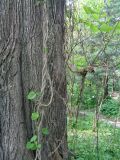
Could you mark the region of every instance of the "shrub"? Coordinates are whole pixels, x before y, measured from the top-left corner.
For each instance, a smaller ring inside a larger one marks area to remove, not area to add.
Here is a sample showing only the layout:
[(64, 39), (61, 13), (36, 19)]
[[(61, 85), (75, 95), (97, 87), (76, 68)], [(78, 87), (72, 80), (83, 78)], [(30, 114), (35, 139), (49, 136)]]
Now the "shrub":
[(102, 115), (103, 114), (109, 116), (115, 116), (119, 114), (119, 105), (120, 105), (116, 100), (110, 99), (106, 99), (103, 104), (101, 108)]

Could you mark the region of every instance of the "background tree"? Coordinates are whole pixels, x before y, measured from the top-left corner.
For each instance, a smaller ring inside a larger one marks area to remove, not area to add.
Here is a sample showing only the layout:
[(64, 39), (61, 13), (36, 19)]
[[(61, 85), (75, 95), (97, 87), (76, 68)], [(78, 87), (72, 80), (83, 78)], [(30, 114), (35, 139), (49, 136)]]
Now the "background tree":
[[(106, 137), (103, 145), (102, 143), (101, 131), (104, 127), (101, 121), (104, 113), (104, 115), (112, 117), (115, 121), (115, 117), (119, 117), (119, 112), (118, 101), (114, 100), (112, 94), (110, 98), (110, 94), (112, 91), (112, 82), (114, 78), (114, 85), (118, 84), (118, 80), (117, 75), (119, 72), (119, 65), (120, 61), (119, 46), (113, 44), (118, 43), (119, 35), (119, 24), (117, 20), (113, 22), (114, 18), (114, 14), (107, 13), (109, 9), (106, 9), (106, 4), (108, 8), (113, 2), (116, 7), (115, 1), (106, 1), (102, 0), (98, 1), (82, 0), (83, 1), (75, 0), (73, 4), (68, 0), (66, 10), (66, 24), (67, 28), (66, 45), (66, 49), (68, 69), (67, 75), (68, 85), (68, 93), (69, 101), (68, 105), (69, 109), (69, 114), (68, 125), (70, 129), (68, 141), (69, 146), (75, 153), (76, 157), (72, 158), (80, 157), (77, 159), (117, 159), (117, 154), (113, 148), (116, 144), (115, 140), (110, 147)], [(116, 133), (114, 132), (110, 139), (115, 138)], [(85, 140), (88, 135), (89, 138), (86, 144)], [(102, 136), (106, 134), (103, 130)], [(83, 152), (86, 151), (87, 146), (89, 146), (87, 152)], [(92, 142), (91, 139), (91, 131), (92, 133)], [(113, 155), (109, 152), (116, 153)], [(91, 148), (89, 143), (91, 140)], [(85, 127), (85, 120), (87, 124)], [(113, 7), (111, 6), (112, 10), (114, 10)], [(90, 129), (90, 123), (92, 124)], [(81, 87), (82, 89), (82, 95), (81, 92)], [(114, 91), (116, 91), (115, 86)], [(82, 131), (83, 133), (83, 138), (82, 135)], [(117, 125), (117, 121), (115, 124)], [(108, 121), (109, 124), (109, 118)]]

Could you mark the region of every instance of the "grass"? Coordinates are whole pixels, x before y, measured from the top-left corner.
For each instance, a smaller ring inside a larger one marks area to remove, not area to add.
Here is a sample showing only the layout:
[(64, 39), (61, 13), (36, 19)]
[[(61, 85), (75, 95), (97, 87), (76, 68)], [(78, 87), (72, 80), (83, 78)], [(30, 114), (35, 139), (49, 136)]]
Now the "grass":
[(116, 128), (114, 128), (111, 126), (103, 122), (99, 122), (98, 127), (99, 125), (98, 132), (98, 149), (97, 146), (97, 133), (95, 132), (93, 132), (93, 116), (91, 113), (89, 116), (83, 117), (79, 117), (77, 125), (75, 122), (75, 118), (74, 117), (70, 118), (69, 116), (68, 121), (68, 140), (69, 150), (73, 152), (75, 155), (75, 157), (70, 156), (69, 160), (120, 160), (120, 129)]

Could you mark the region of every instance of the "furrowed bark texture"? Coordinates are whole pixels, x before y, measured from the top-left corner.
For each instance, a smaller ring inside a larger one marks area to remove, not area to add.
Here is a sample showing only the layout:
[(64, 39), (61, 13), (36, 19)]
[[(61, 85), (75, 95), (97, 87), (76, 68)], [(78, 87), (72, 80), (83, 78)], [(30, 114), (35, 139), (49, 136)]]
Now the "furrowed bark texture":
[[(43, 22), (47, 21), (46, 24), (48, 28), (47, 42), (47, 46), (48, 50), (47, 56), (48, 64), (47, 62), (49, 72), (53, 86), (53, 97), (52, 102), (49, 106), (44, 109), (45, 114), (44, 115), (41, 128), (48, 128), (49, 135), (45, 135), (43, 134), (41, 138), (42, 144), (42, 146), (40, 158), (42, 160), (63, 160), (67, 159), (67, 145), (66, 141), (67, 137), (66, 124), (66, 106), (64, 101), (66, 98), (66, 84), (65, 69), (64, 48), (64, 5), (65, 1), (63, 0), (48, 0), (46, 8), (45, 7), (44, 10), (45, 20), (43, 16)], [(50, 93), (50, 88), (49, 84), (48, 84), (45, 91), (45, 95), (44, 100), (48, 102), (49, 101), (51, 92)], [(47, 35), (44, 32), (44, 26), (43, 29), (43, 37)]]
[[(34, 0), (1, 0), (0, 3), (0, 160), (33, 160), (34, 156), (32, 152), (29, 152), (26, 148), (26, 143), (28, 139), (32, 136), (33, 132), (33, 128), (32, 123), (30, 119), (32, 110), (34, 105), (26, 99), (27, 93), (31, 90), (40, 91), (41, 87), (42, 71), (43, 64), (42, 63), (44, 54), (42, 58), (42, 52), (45, 45), (45, 31), (44, 24), (46, 24), (48, 32), (46, 46), (48, 48), (47, 59), (47, 64), (48, 70), (53, 86), (53, 97), (52, 102), (49, 106), (44, 109), (44, 116), (42, 120), (41, 131), (42, 133), (42, 128), (48, 128), (49, 134), (47, 135), (40, 134), (42, 146), (40, 154), (40, 160), (63, 160), (67, 159), (66, 126), (66, 107), (64, 100), (66, 97), (66, 88), (65, 65), (63, 50), (64, 38), (64, 0), (48, 0), (45, 9), (42, 4), (36, 5)], [(49, 101), (51, 93), (49, 83), (48, 83), (45, 90), (44, 101), (47, 102)], [(42, 14), (46, 13), (46, 17)]]
[(32, 108), (32, 104), (26, 100), (26, 96), (30, 89), (40, 90), (41, 72), (40, 68), (42, 64), (41, 57), (41, 50), (42, 46), (41, 45), (42, 37), (41, 22), (41, 9), (33, 3), (33, 0), (0, 0), (0, 160), (33, 160), (33, 154), (26, 149), (26, 141), (31, 137), (32, 133), (32, 126), (30, 118)]

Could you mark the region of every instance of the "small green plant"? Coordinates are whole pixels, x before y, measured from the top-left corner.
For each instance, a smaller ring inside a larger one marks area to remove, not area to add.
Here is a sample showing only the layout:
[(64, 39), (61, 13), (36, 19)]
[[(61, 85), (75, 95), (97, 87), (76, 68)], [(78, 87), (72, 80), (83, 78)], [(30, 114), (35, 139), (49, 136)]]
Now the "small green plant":
[(36, 92), (32, 91), (31, 90), (27, 96), (27, 99), (30, 100), (31, 100), (35, 99), (37, 95)]
[(101, 108), (101, 109), (102, 114), (109, 116), (115, 116), (119, 114), (119, 102), (115, 101), (117, 100), (110, 99), (106, 99)]
[(32, 90), (28, 93), (27, 98), (27, 99), (32, 101), (33, 100), (37, 98), (39, 95), (40, 97), (40, 93), (36, 92)]
[(40, 117), (39, 113), (37, 112), (33, 112), (31, 118), (33, 121), (38, 120)]
[[(26, 147), (28, 150), (36, 150), (41, 148), (41, 144), (38, 144), (38, 139), (37, 135), (32, 135), (34, 136), (30, 139), (31, 140), (27, 142)], [(40, 117), (39, 113), (37, 112), (33, 112), (31, 118), (34, 122), (35, 121), (39, 119)]]
[[(78, 122), (76, 125), (75, 121), (75, 117), (69, 118), (68, 125), (68, 145), (69, 149), (73, 154), (72, 156), (71, 154), (68, 160), (97, 160), (98, 158), (97, 159), (96, 142), (96, 133), (92, 131), (93, 126), (93, 122), (94, 116), (90, 113), (88, 111), (88, 115), (84, 118), (80, 117), (78, 117)], [(115, 129), (113, 126), (108, 125), (108, 124), (103, 122), (99, 122), (99, 159), (102, 160), (119, 160), (120, 154), (120, 149), (119, 145), (120, 143), (120, 139), (118, 138), (120, 135), (120, 129), (118, 128)]]
[(48, 135), (49, 133), (48, 128), (42, 128), (42, 134), (44, 135)]
[[(36, 150), (41, 148), (41, 144), (38, 143), (38, 136), (37, 135), (33, 135), (33, 137), (27, 142), (26, 147), (28, 150)], [(34, 101), (39, 95), (39, 93), (34, 91), (30, 91), (27, 96), (27, 99), (31, 101)], [(37, 112), (33, 112), (31, 116), (31, 120), (34, 121), (36, 121), (40, 119), (40, 114)]]
[(38, 144), (38, 139), (37, 135), (35, 135), (29, 140), (31, 141), (27, 142), (26, 147), (28, 150), (36, 150), (41, 148), (41, 144)]

